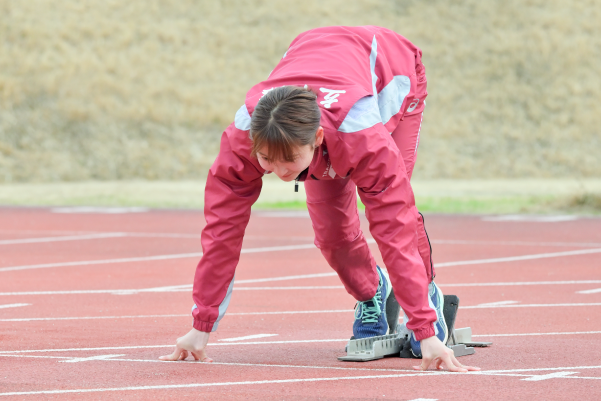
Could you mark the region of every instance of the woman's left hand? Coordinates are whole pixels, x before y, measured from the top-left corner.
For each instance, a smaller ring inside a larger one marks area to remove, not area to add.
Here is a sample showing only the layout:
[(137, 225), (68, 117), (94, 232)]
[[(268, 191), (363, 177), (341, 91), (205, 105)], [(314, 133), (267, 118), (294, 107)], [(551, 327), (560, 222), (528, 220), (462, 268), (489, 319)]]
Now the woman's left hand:
[(449, 371), (456, 372), (479, 371), (478, 367), (465, 366), (458, 362), (452, 350), (444, 345), (436, 336), (432, 336), (421, 341), (422, 362), (420, 366), (414, 366), (414, 370), (427, 370), (432, 363), (436, 369), (442, 369), (443, 363)]

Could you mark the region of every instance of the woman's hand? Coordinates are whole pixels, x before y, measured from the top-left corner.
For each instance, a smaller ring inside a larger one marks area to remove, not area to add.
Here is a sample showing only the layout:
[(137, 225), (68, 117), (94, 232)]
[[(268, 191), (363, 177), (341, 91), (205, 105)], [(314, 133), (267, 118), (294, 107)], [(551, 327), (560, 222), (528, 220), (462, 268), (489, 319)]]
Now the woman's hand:
[(175, 351), (172, 354), (159, 357), (160, 360), (167, 361), (185, 360), (188, 356), (188, 352), (190, 352), (196, 361), (207, 362), (213, 362), (213, 360), (206, 355), (205, 348), (207, 345), (210, 333), (197, 330), (193, 328), (192, 330), (182, 337), (177, 339)]
[(414, 370), (426, 370), (433, 362), (436, 369), (441, 369), (443, 363), (449, 371), (456, 372), (479, 371), (480, 368), (463, 365), (457, 361), (452, 350), (444, 345), (436, 336), (432, 336), (421, 341), (422, 362), (421, 366), (414, 366)]

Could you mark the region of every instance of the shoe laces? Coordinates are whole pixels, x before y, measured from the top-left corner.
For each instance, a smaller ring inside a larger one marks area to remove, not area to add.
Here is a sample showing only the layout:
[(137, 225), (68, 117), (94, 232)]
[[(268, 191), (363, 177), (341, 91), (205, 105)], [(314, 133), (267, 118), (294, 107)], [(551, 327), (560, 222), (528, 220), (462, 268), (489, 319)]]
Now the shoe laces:
[(356, 318), (360, 318), (362, 321), (362, 323), (378, 323), (379, 318), (382, 312), (382, 307), (381, 284), (377, 291), (375, 296), (369, 301), (357, 302), (355, 309), (360, 306), (360, 314), (358, 317), (356, 312)]

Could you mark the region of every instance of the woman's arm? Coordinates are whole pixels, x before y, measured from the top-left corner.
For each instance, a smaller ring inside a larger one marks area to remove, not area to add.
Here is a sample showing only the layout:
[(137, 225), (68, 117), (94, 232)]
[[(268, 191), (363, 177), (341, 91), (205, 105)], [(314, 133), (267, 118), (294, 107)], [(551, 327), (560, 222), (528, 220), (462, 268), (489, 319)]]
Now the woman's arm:
[(228, 305), (236, 267), (239, 260), (244, 232), (249, 220), (252, 206), (259, 196), (261, 188), (263, 171), (255, 160), (250, 159), (250, 140), (247, 132), (241, 131), (232, 125), (223, 133), (219, 155), (209, 171), (205, 192), (205, 213), (206, 225), (202, 232), (201, 240), (203, 255), (197, 267), (194, 280), (193, 297), (196, 307), (193, 311), (194, 322), (193, 326), (198, 330), (206, 332), (214, 331), (219, 321), (223, 316)]
[(220, 319), (224, 316), (231, 294), (235, 270), (239, 260), (244, 232), (249, 220), (252, 206), (259, 196), (262, 184), (263, 170), (255, 159), (250, 158), (250, 141), (247, 131), (242, 131), (233, 124), (227, 128), (222, 137), (219, 154), (209, 172), (206, 185), (204, 207), (206, 223), (201, 236), (203, 255), (196, 269), (193, 290), (193, 299), (195, 303), (193, 310), (193, 329), (178, 340), (173, 354), (161, 357), (162, 360), (186, 359), (189, 351), (195, 359), (210, 362), (204, 350), (209, 338), (209, 333), (216, 330)]

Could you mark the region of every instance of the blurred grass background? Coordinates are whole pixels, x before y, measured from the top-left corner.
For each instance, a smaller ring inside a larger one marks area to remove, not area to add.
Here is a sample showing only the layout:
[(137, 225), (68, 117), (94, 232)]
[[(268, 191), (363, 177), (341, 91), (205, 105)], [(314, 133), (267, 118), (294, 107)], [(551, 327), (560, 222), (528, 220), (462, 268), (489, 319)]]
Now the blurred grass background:
[[(83, 192), (86, 204), (141, 203), (152, 206), (199, 206), (197, 196), (186, 202), (188, 191), (202, 181), (217, 152), (220, 133), (229, 124), (251, 86), (267, 77), (297, 33), (319, 26), (372, 24), (388, 27), (409, 38), (423, 50), (428, 77), (429, 93), (414, 180), (418, 199), (426, 209), (449, 211), (509, 211), (598, 210), (601, 196), (595, 180), (601, 178), (601, 113), (596, 112), (601, 101), (601, 4), (593, 0), (479, 0), (404, 0), (318, 1), (288, 2), (272, 0), (237, 1), (171, 0), (92, 1), (0, 0), (0, 184), (0, 204), (79, 204)], [(524, 187), (516, 204), (511, 197), (491, 191), (485, 201), (475, 193), (487, 182), (509, 190), (515, 179), (555, 180), (554, 188), (569, 187), (573, 190), (533, 194)], [(445, 190), (422, 197), (419, 183), (438, 189), (442, 180), (472, 187), (461, 196), (445, 200)], [(264, 205), (294, 206), (294, 201), (276, 199)]]

